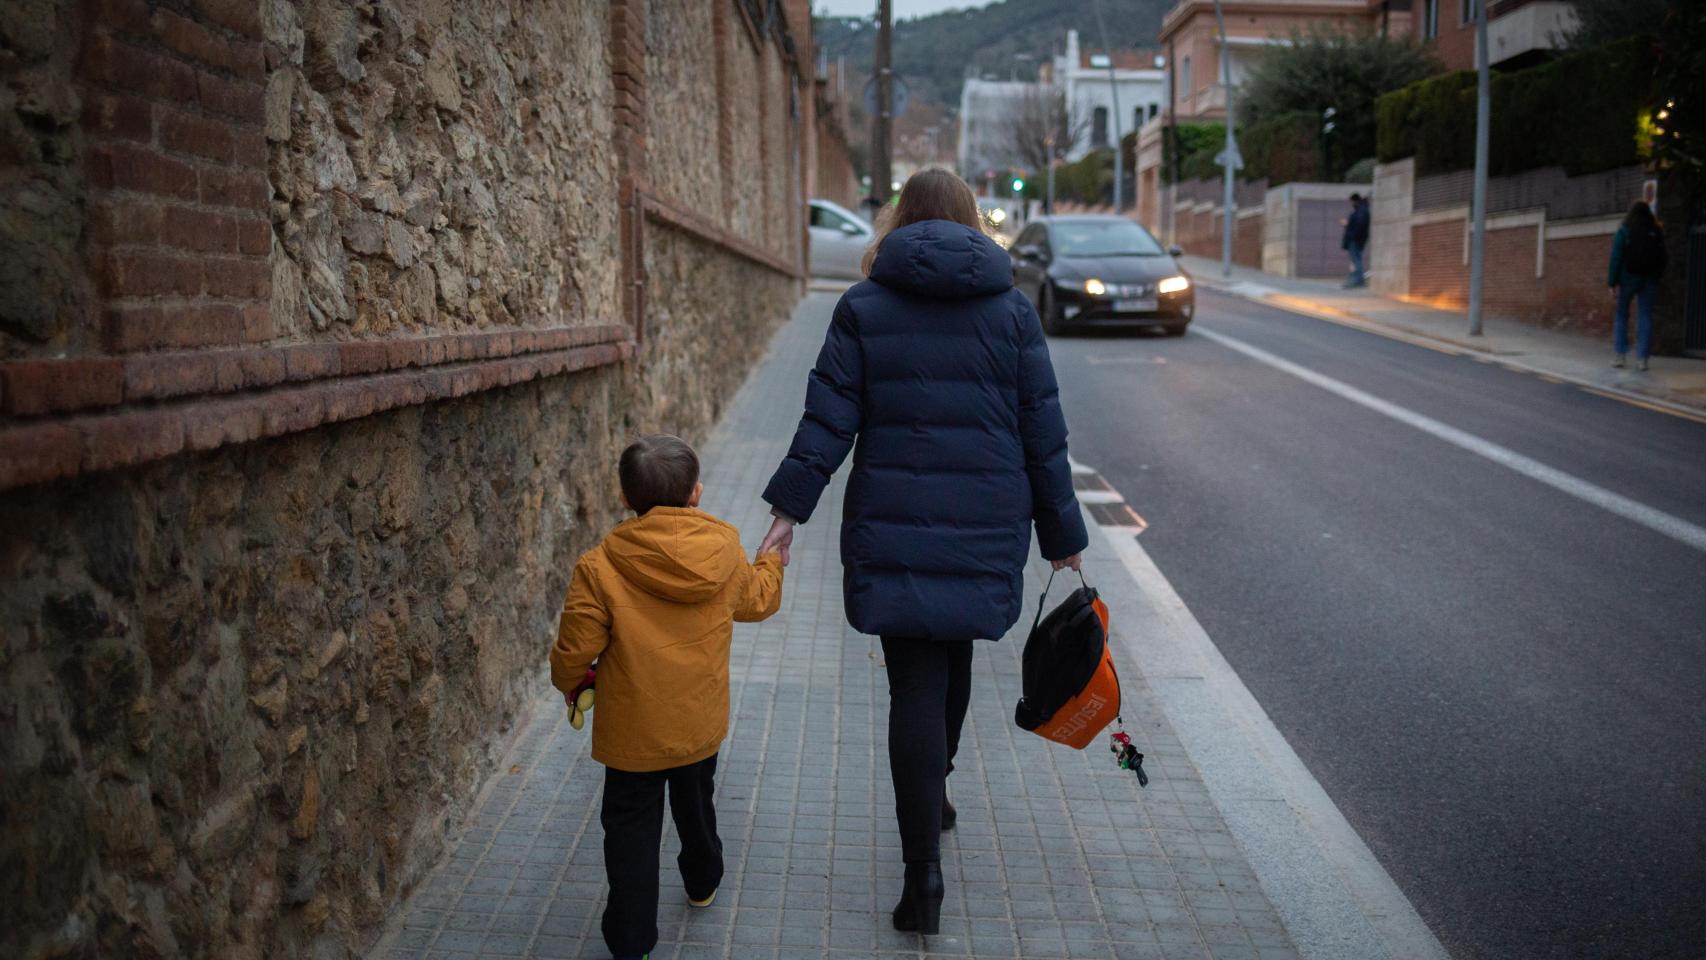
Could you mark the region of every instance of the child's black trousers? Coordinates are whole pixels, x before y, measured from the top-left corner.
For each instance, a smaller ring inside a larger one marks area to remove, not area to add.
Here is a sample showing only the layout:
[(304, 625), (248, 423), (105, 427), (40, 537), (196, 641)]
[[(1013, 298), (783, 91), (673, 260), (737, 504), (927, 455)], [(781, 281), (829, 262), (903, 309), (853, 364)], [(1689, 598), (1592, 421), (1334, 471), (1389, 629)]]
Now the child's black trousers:
[(725, 871), (712, 798), (717, 755), (696, 763), (654, 772), (634, 773), (607, 767), (601, 818), (604, 834), (604, 856), (610, 889), (609, 900), (601, 924), (607, 946), (616, 957), (640, 957), (653, 949), (658, 941), (659, 859), (666, 784), (670, 809), (683, 848), (677, 860), (687, 897), (702, 900), (718, 888)]

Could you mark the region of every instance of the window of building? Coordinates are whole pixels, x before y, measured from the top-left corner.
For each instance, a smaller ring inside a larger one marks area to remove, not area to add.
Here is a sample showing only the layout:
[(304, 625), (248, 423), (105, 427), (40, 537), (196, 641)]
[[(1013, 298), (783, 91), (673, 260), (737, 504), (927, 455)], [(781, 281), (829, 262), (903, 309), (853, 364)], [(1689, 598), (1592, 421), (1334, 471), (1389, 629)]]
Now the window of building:
[(1424, 40), (1438, 39), (1439, 34), (1439, 5), (1442, 0), (1422, 0), (1422, 36)]
[[(1186, 97), (1193, 95), (1195, 91), (1192, 79), (1192, 58), (1187, 55), (1181, 59), (1180, 87)], [(1436, 0), (1426, 0), (1431, 4)]]
[(1157, 116), (1159, 104), (1155, 103), (1148, 104), (1148, 112), (1147, 114), (1149, 119), (1153, 119)]
[(1477, 14), (1477, 4), (1478, 0), (1459, 0), (1460, 16), (1460, 25), (1472, 23), (1475, 19)]
[(1134, 131), (1141, 129), (1145, 121), (1145, 111), (1143, 106), (1140, 105), (1134, 109), (1134, 121), (1131, 129)]
[(1099, 147), (1106, 147), (1109, 142), (1109, 112), (1107, 108), (1098, 106), (1094, 109), (1092, 124), (1092, 146)]

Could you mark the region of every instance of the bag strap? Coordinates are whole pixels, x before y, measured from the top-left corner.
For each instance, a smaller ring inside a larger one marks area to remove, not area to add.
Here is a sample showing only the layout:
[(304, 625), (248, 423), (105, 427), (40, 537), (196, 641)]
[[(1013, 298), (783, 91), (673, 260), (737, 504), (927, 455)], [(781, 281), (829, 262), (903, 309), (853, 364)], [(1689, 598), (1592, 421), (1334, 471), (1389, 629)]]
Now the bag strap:
[[(1032, 633), (1038, 628), (1045, 611), (1046, 598), (1051, 587), (1058, 570), (1051, 570), (1051, 574), (1039, 599), (1036, 616), (1033, 622)], [(1088, 585), (1081, 568), (1077, 572), (1080, 578), (1082, 586), (1088, 589)]]

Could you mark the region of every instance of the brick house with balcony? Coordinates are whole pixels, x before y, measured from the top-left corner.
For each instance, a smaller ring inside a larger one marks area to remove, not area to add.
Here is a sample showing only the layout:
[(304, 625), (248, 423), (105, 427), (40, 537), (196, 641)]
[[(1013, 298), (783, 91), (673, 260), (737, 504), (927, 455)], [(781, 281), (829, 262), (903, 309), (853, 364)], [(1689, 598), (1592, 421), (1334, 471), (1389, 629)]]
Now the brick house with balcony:
[[(1181, 0), (1163, 19), (1159, 39), (1168, 66), (1163, 110), (1139, 131), (1136, 160), (1137, 218), (1158, 233), (1171, 233), (1163, 218), (1163, 139), (1170, 121), (1224, 120), (1226, 113), (1226, 88), (1222, 78), (1221, 47), (1213, 0)], [(1283, 43), (1294, 32), (1331, 25), (1371, 29), (1398, 37), (1411, 35), (1413, 7), (1425, 0), (1227, 0), (1223, 6), (1233, 88), (1237, 88), (1265, 47)]]

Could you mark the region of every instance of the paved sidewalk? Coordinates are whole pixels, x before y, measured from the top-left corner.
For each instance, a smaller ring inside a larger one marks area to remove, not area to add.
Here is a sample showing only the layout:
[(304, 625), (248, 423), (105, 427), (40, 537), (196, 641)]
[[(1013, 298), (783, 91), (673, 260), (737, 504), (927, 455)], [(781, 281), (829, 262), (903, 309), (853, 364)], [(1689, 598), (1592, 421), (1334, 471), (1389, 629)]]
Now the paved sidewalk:
[[(940, 936), (923, 939), (889, 929), (902, 874), (886, 757), (886, 688), (878, 646), (844, 624), (837, 546), (844, 471), (826, 495), (815, 520), (798, 531), (780, 613), (765, 624), (737, 627), (733, 651), (732, 729), (719, 766), (717, 806), (729, 872), (713, 908), (689, 912), (673, 869), (675, 841), (666, 817), (659, 944), (651, 958), (1065, 958), (1297, 958), (1276, 912), (1135, 665), (1123, 665), (1126, 725), (1147, 756), (1148, 789), (1116, 767), (1102, 740), (1081, 753), (1047, 743), (1014, 727), (1023, 626), (999, 644), (978, 644), (972, 707), (950, 793), (959, 812), (959, 828), (944, 836), (943, 867), (949, 884)], [(559, 694), (547, 692), (443, 861), (398, 912), (375, 953), (375, 958), (607, 957), (597, 924), (605, 895), (597, 807), (603, 770), (587, 756), (588, 735), (567, 726)], [(768, 523), (758, 494), (791, 439), (810, 368), (836, 296), (819, 291), (804, 300), (705, 448), (705, 508), (740, 526), (751, 548)], [(1047, 566), (1034, 561), (1026, 594), (1032, 604)]]
[(1609, 339), (1552, 330), (1518, 321), (1486, 319), (1483, 337), (1468, 336), (1466, 314), (1383, 297), (1366, 288), (1346, 291), (1335, 281), (1276, 277), (1248, 267), (1235, 266), (1230, 280), (1222, 276), (1220, 260), (1196, 256), (1181, 258), (1201, 286), (1348, 323), (1364, 325), (1491, 357), (1497, 362), (1572, 382), (1589, 388), (1698, 409), (1706, 407), (1706, 359), (1661, 356), (1652, 358), (1649, 372), (1636, 371), (1632, 358), (1628, 368), (1611, 368), (1612, 350)]

